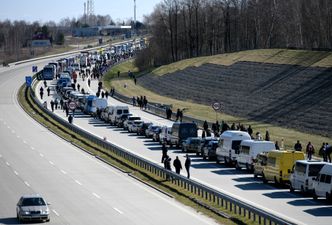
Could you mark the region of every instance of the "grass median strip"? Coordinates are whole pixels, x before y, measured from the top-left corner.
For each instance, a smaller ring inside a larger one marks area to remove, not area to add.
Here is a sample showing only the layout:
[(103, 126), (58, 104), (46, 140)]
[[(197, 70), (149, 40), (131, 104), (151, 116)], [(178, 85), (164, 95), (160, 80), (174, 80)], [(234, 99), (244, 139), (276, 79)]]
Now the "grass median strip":
[(193, 208), (198, 212), (202, 213), (212, 218), (221, 224), (256, 224), (259, 222), (254, 222), (248, 218), (248, 214), (244, 217), (236, 214), (227, 210), (219, 206), (216, 201), (212, 202), (209, 201), (199, 195), (193, 195), (191, 192), (184, 188), (179, 187), (175, 182), (167, 181), (152, 173), (143, 169), (128, 161), (97, 145), (66, 128), (50, 117), (42, 112), (34, 102), (30, 96), (30, 89), (26, 90), (25, 86), (22, 86), (19, 91), (18, 98), (19, 102), (24, 110), (34, 119), (51, 131), (67, 141), (97, 157), (102, 159), (108, 163), (120, 168), (123, 172), (132, 174), (130, 176), (135, 176), (141, 180), (171, 195), (178, 201)]

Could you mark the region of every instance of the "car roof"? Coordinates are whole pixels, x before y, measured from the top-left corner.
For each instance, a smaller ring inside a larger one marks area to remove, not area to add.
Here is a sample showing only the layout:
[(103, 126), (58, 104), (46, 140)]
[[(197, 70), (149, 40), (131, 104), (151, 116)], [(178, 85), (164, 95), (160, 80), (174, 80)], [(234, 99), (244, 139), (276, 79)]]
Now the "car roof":
[(26, 194), (21, 197), (23, 198), (42, 198), (42, 196), (38, 194)]
[(300, 163), (307, 164), (327, 164), (327, 162), (325, 162), (317, 160), (298, 160), (295, 162), (299, 163), (298, 162)]

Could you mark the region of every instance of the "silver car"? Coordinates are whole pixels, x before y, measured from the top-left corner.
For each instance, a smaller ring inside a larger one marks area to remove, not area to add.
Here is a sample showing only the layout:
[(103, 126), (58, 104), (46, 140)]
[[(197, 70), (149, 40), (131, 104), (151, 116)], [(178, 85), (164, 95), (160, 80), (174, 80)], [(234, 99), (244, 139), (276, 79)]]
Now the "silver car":
[(48, 204), (40, 195), (36, 194), (32, 195), (25, 195), (21, 197), (17, 204), (16, 208), (17, 218), (19, 222), (26, 221), (32, 221), (36, 220), (43, 221), (50, 221), (49, 211)]

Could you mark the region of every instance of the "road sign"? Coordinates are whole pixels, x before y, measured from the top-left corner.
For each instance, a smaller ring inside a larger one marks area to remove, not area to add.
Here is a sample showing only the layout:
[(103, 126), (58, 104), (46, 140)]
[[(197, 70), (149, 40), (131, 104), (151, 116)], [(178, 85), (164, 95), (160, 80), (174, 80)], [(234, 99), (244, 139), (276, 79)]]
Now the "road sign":
[(32, 72), (34, 73), (38, 72), (38, 67), (36, 66), (32, 66)]
[(68, 103), (68, 107), (71, 111), (72, 110), (76, 109), (76, 105), (77, 106), (75, 102), (73, 101), (72, 101)]
[(220, 110), (222, 105), (220, 104), (222, 103), (216, 102), (212, 104), (212, 108), (216, 111)]
[(27, 87), (31, 87), (32, 81), (32, 77), (31, 76), (27, 76), (25, 77), (26, 85)]

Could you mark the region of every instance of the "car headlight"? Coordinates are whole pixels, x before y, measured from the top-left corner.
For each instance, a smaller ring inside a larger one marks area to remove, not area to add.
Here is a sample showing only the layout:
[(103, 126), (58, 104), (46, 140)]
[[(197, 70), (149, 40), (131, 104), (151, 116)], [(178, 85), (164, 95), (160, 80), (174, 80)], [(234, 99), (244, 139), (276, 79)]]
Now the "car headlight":
[(22, 214), (25, 215), (29, 215), (30, 213), (30, 211), (22, 211)]
[(42, 213), (40, 214), (47, 215), (49, 214), (49, 210), (45, 210), (40, 212)]

